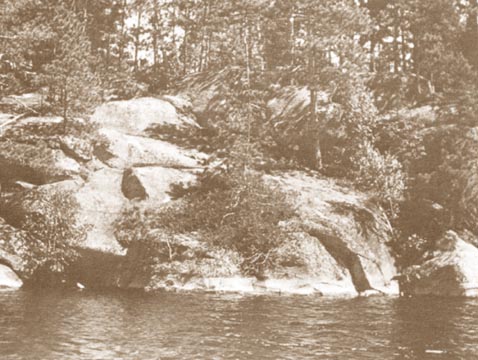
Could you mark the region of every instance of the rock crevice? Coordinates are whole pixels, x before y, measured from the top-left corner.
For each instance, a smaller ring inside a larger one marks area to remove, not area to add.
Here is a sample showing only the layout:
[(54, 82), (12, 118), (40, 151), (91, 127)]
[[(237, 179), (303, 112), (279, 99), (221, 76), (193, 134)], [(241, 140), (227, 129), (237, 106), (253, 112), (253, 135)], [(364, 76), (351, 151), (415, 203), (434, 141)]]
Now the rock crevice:
[(308, 234), (316, 238), (325, 248), (335, 260), (349, 271), (352, 281), (358, 293), (361, 293), (368, 290), (372, 290), (372, 286), (371, 286), (361, 262), (359, 255), (349, 249), (345, 242), (341, 240), (338, 236), (324, 233), (322, 229), (310, 227), (305, 229)]

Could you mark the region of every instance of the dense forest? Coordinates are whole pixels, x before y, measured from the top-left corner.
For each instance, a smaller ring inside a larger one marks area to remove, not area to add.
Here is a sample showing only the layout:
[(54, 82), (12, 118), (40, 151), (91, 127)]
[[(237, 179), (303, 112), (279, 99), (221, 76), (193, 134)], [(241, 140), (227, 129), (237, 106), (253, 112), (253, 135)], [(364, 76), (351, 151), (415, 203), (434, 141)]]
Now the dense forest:
[[(118, 223), (118, 238), (126, 247), (132, 236), (141, 236), (144, 227), (161, 226), (170, 230), (200, 231), (215, 242), (225, 244), (244, 255), (243, 272), (259, 276), (273, 261), (269, 251), (290, 236), (276, 224), (293, 216), (294, 210), (279, 192), (267, 187), (260, 175), (286, 169), (307, 169), (318, 176), (335, 178), (362, 191), (369, 192), (386, 211), (396, 236), (392, 244), (400, 266), (414, 264), (450, 228), (470, 238), (478, 236), (476, 178), (478, 167), (478, 4), (478, 0), (228, 0), (0, 0), (0, 98), (27, 93), (41, 94), (41, 107), (1, 102), (2, 111), (33, 115), (56, 115), (63, 118), (65, 132), (83, 132), (96, 141), (94, 126), (76, 126), (75, 118), (87, 118), (97, 105), (107, 101), (201, 89), (206, 84), (215, 88), (214, 98), (198, 117), (202, 128), (177, 141), (196, 145), (211, 156), (212, 165), (192, 188), (176, 187), (173, 195), (185, 199), (186, 207), (160, 209), (140, 215), (141, 209), (128, 209)], [(302, 94), (306, 103), (287, 116), (274, 117), (268, 104), (274, 98), (286, 98), (289, 91)]]

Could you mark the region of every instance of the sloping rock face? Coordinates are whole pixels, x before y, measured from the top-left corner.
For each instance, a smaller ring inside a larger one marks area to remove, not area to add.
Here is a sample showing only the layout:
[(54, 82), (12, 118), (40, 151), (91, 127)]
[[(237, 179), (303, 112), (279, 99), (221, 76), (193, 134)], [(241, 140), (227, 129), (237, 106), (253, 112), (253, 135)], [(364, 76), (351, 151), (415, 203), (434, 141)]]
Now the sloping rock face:
[(143, 135), (147, 129), (158, 125), (165, 126), (173, 126), (184, 129), (191, 126), (198, 126), (193, 119), (182, 115), (170, 102), (155, 98), (142, 98), (125, 101), (119, 101), (107, 103), (98, 108), (92, 117), (92, 121), (97, 122), (102, 128), (115, 129), (125, 134), (136, 135)]
[[(199, 152), (149, 137), (148, 129), (153, 128), (157, 135), (164, 128), (187, 132), (191, 128), (199, 128), (194, 119), (185, 115), (173, 106), (174, 96), (167, 101), (151, 98), (112, 102), (99, 107), (91, 119), (100, 136), (94, 149), (94, 144), (74, 135), (64, 135), (64, 121), (60, 118), (16, 118), (12, 116), (4, 116), (0, 130), (0, 177), (4, 191), (14, 191), (2, 204), (1, 214), (6, 219), (0, 238), (0, 262), (7, 264), (24, 279), (28, 279), (29, 273), (23, 269), (30, 268), (29, 257), (37, 244), (32, 244), (21, 230), (22, 220), (36, 211), (36, 205), (29, 202), (29, 193), (34, 191), (37, 199), (41, 204), (41, 193), (46, 195), (61, 189), (67, 189), (74, 193), (79, 204), (79, 221), (87, 227), (87, 236), (80, 250), (82, 257), (75, 270), (88, 285), (116, 286), (119, 275), (118, 267), (125, 250), (116, 242), (113, 223), (125, 206), (132, 202), (144, 201), (158, 205), (168, 201), (170, 186), (181, 181), (186, 183), (194, 180), (197, 172), (206, 157)], [(104, 269), (101, 276), (93, 274), (91, 269)]]
[[(336, 184), (331, 180), (322, 179), (299, 172), (295, 172), (276, 176), (270, 176), (268, 180), (287, 193), (292, 201), (296, 206), (304, 232), (308, 238), (313, 238), (315, 243), (312, 247), (306, 243), (301, 245), (309, 249), (304, 257), (309, 264), (306, 273), (330, 284), (343, 282), (359, 293), (374, 291), (393, 294), (398, 293), (397, 284), (392, 280), (396, 273), (394, 262), (387, 244), (391, 237), (391, 228), (383, 211), (377, 206), (364, 194), (347, 189)], [(315, 264), (309, 263), (315, 257)]]
[(77, 160), (66, 154), (62, 149), (62, 145), (66, 142), (63, 135), (64, 124), (62, 119), (57, 117), (49, 118), (42, 117), (36, 118), (22, 118), (18, 119), (14, 117), (0, 128), (0, 179), (3, 183), (7, 182), (22, 181), (38, 185), (74, 178), (80, 175), (81, 167)]
[(200, 153), (190, 150), (182, 149), (178, 146), (164, 141), (148, 138), (144, 136), (134, 136), (114, 129), (106, 128), (101, 128), (100, 133), (108, 141), (108, 147), (104, 151), (104, 155), (98, 157), (111, 167), (118, 168), (134, 167), (157, 166), (168, 168), (196, 168), (200, 167), (199, 162), (205, 158)]
[(457, 296), (474, 297), (478, 297), (478, 248), (462, 239), (454, 231), (449, 231), (437, 245), (437, 249), (432, 258), (426, 261), (422, 265), (412, 267), (406, 270), (400, 277), (400, 290), (404, 295), (413, 296), (419, 296), (426, 295), (455, 297)]
[(124, 252), (116, 241), (113, 232), (113, 224), (123, 208), (130, 202), (146, 201), (159, 205), (169, 200), (168, 192), (173, 183), (194, 181), (194, 172), (201, 168), (206, 155), (167, 142), (149, 137), (148, 131), (152, 128), (159, 132), (162, 127), (169, 129), (173, 127), (178, 131), (187, 131), (191, 128), (199, 127), (193, 118), (183, 115), (168, 101), (152, 98), (143, 98), (127, 101), (110, 102), (99, 107), (92, 117), (92, 121), (96, 123), (103, 138), (103, 148), (96, 152), (97, 157), (104, 164), (90, 173), (84, 186), (78, 193), (77, 197), (83, 209), (82, 215), (85, 222), (92, 225), (92, 229), (88, 235), (87, 246), (90, 249), (112, 251), (119, 254)]
[(22, 287), (23, 283), (19, 277), (17, 275), (10, 267), (3, 265), (0, 264), (0, 291), (3, 289), (17, 289), (21, 287)]
[[(237, 253), (214, 247), (196, 234), (145, 234), (145, 240), (128, 246), (127, 254), (115, 237), (115, 221), (125, 207), (132, 205), (156, 208), (173, 203), (170, 192), (173, 184), (194, 182), (198, 172), (202, 171), (207, 156), (196, 150), (170, 142), (162, 133), (187, 133), (200, 127), (188, 112), (195, 109), (195, 105), (181, 98), (167, 97), (162, 99), (147, 98), (107, 103), (99, 107), (92, 119), (101, 138), (94, 150), (76, 138), (59, 137), (52, 139), (49, 132), (36, 137), (42, 131), (33, 129), (32, 123), (53, 124), (59, 120), (39, 119), (16, 123), (14, 127), (5, 128), (20, 146), (37, 146), (41, 139), (47, 139), (45, 147), (62, 155), (72, 166), (61, 166), (61, 162), (53, 162), (54, 156), (49, 156), (48, 172), (28, 164), (28, 177), (18, 170), (7, 181), (31, 183), (32, 189), (25, 188), (13, 195), (1, 211), (6, 221), (4, 228), (10, 231), (12, 240), (2, 235), (8, 241), (0, 244), (0, 264), (6, 264), (23, 278), (24, 270), (31, 267), (25, 254), (15, 238), (21, 235), (21, 218), (36, 210), (34, 204), (28, 203), (28, 191), (45, 192), (68, 189), (74, 192), (80, 207), (79, 218), (88, 228), (87, 236), (80, 250), (81, 258), (74, 267), (79, 280), (88, 287), (108, 287), (213, 291), (235, 291), (259, 293), (273, 292), (302, 294), (351, 295), (375, 293), (396, 293), (397, 289), (391, 280), (397, 273), (386, 244), (390, 237), (390, 228), (383, 211), (372, 203), (367, 196), (337, 185), (334, 181), (322, 179), (316, 174), (308, 175), (302, 172), (268, 175), (265, 180), (288, 194), (300, 214), (294, 223), (279, 224), (291, 228), (295, 239), (276, 251), (281, 261), (261, 279), (242, 277), (240, 269), (241, 259)], [(61, 170), (61, 176), (51, 173), (50, 169)], [(297, 107), (308, 106), (300, 98)], [(288, 101), (273, 105), (278, 109)], [(159, 254), (151, 260), (151, 252)]]
[[(197, 234), (192, 234), (168, 236), (164, 234), (155, 234), (153, 242), (149, 233), (149, 241), (131, 244), (128, 249), (127, 261), (123, 264), (120, 286), (126, 288), (153, 290), (161, 289), (187, 291), (199, 291), (238, 292), (258, 294), (264, 293), (311, 294), (334, 296), (358, 296), (347, 270), (340, 266), (321, 244), (316, 239), (305, 234), (297, 234), (297, 241), (277, 250), (283, 259), (279, 267), (267, 273), (264, 278), (246, 277), (241, 274), (242, 257), (233, 251), (217, 248), (198, 238)], [(152, 258), (151, 253), (158, 255)]]
[(121, 190), (122, 170), (104, 168), (90, 173), (88, 179), (84, 184), (76, 193), (76, 198), (80, 206), (80, 212), (79, 216), (82, 223), (90, 227), (83, 248), (90, 249), (107, 253), (122, 254), (124, 251), (114, 238), (113, 225), (114, 220), (120, 213), (127, 200), (124, 196)]
[(382, 210), (369, 201), (366, 195), (348, 190), (333, 182), (300, 172), (294, 172), (278, 175), (267, 175), (266, 181), (285, 192), (297, 209), (299, 217), (292, 222), (279, 225), (290, 228), (294, 239), (276, 250), (276, 266), (264, 274), (263, 278), (245, 277), (241, 274), (241, 263), (243, 259), (235, 252), (215, 247), (197, 234), (167, 234), (157, 230), (144, 234), (144, 238), (128, 244), (127, 260), (123, 268), (121, 286), (127, 288), (165, 289), (211, 291), (231, 291), (251, 293), (268, 293), (313, 294), (332, 296), (351, 296), (377, 294), (398, 294), (398, 283), (392, 280), (397, 274), (393, 259), (386, 244), (391, 238), (391, 229)]

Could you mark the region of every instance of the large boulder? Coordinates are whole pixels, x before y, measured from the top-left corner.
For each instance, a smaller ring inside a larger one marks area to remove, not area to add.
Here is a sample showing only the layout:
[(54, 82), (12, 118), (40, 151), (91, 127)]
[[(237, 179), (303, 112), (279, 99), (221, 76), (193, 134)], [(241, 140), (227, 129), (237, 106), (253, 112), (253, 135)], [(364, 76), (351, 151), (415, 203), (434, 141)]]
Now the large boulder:
[(96, 122), (100, 127), (104, 128), (115, 129), (121, 133), (133, 135), (143, 135), (148, 128), (159, 126), (163, 126), (180, 128), (197, 127), (197, 123), (191, 118), (182, 114), (173, 106), (171, 102), (155, 98), (140, 98), (131, 100), (110, 102), (100, 106), (95, 112), (92, 117), (92, 121)]
[[(196, 234), (181, 235), (154, 229), (132, 241), (129, 233), (117, 234), (128, 240), (127, 266), (122, 281), (122, 286), (127, 287), (155, 289), (162, 288), (168, 289), (268, 293), (318, 294), (332, 296), (355, 296), (359, 294), (398, 294), (398, 285), (393, 279), (396, 275), (396, 269), (389, 249), (386, 244), (391, 238), (391, 230), (384, 212), (369, 199), (367, 195), (346, 189), (333, 182), (300, 172), (266, 176), (266, 181), (284, 191), (295, 206), (299, 215), (296, 219), (279, 225), (288, 228), (293, 238), (274, 251), (274, 265), (259, 278), (245, 277), (241, 272), (242, 257), (236, 252), (217, 248)], [(137, 177), (135, 184), (141, 183)], [(167, 206), (176, 206), (173, 202)]]
[(5, 183), (20, 181), (41, 185), (73, 178), (80, 175), (82, 168), (78, 161), (81, 157), (75, 157), (75, 149), (79, 147), (81, 142), (84, 148), (85, 141), (64, 135), (64, 120), (59, 117), (14, 117), (9, 120), (5, 121), (0, 128), (0, 180)]
[(407, 296), (419, 296), (423, 295), (444, 296), (461, 296), (478, 297), (478, 248), (460, 238), (455, 232), (449, 231), (445, 235), (437, 244), (437, 248), (432, 258), (418, 266), (414, 266), (408, 269), (399, 277), (400, 281), (400, 291)]
[(172, 185), (181, 183), (185, 185), (189, 184), (195, 181), (196, 177), (192, 172), (170, 168), (160, 167), (140, 167), (125, 170), (122, 181), (122, 189), (124, 196), (131, 200), (147, 200), (152, 203), (158, 205), (162, 204), (171, 200), (171, 196), (169, 194), (172, 189)]
[[(382, 209), (373, 203), (366, 194), (350, 190), (336, 184), (332, 179), (322, 179), (299, 172), (280, 175), (268, 176), (267, 180), (272, 184), (277, 186), (289, 195), (291, 202), (295, 204), (304, 233), (318, 241), (317, 248), (303, 257), (309, 262), (315, 255), (317, 267), (308, 268), (307, 273), (316, 276), (320, 275), (328, 283), (342, 282), (352, 284), (357, 292), (367, 292), (373, 290), (384, 293), (398, 293), (398, 288), (396, 282), (392, 281), (397, 272), (391, 252), (387, 244), (391, 240), (392, 232), (386, 216)], [(323, 269), (324, 264), (330, 264)]]
[(5, 289), (16, 289), (20, 288), (23, 284), (22, 280), (18, 277), (16, 273), (9, 267), (5, 265), (0, 265), (0, 290)]
[(73, 159), (67, 156), (60, 149), (51, 149), (46, 143), (40, 143), (33, 145), (20, 143), (9, 141), (0, 141), (0, 180), (3, 182), (9, 182), (22, 181), (34, 184), (41, 185), (73, 178), (79, 176), (81, 172), (81, 166)]
[(76, 192), (76, 198), (80, 206), (80, 212), (79, 217), (81, 222), (89, 228), (88, 234), (85, 243), (81, 245), (85, 248), (115, 254), (120, 254), (124, 251), (114, 238), (114, 221), (120, 214), (128, 199), (122, 194), (122, 185), (123, 171), (121, 170), (104, 168), (90, 174), (86, 182)]
[(117, 130), (108, 128), (101, 128), (100, 133), (107, 141), (106, 147), (101, 151), (97, 151), (98, 158), (108, 165), (115, 168), (123, 168), (137, 166), (158, 166), (176, 168), (195, 168), (200, 166), (200, 162), (204, 159), (205, 156), (193, 150), (187, 150), (173, 144), (167, 142), (146, 137), (129, 135)]
[(25, 93), (27, 94), (15, 95), (11, 95), (1, 98), (0, 103), (0, 107), (19, 112), (24, 111), (41, 111), (45, 107), (49, 106), (46, 100), (44, 95), (37, 93)]
[(36, 139), (54, 136), (55, 135), (60, 135), (64, 133), (65, 123), (62, 117), (17, 117), (19, 116), (11, 118), (11, 120), (3, 124), (0, 135), (2, 139), (11, 139), (23, 142), (32, 142)]

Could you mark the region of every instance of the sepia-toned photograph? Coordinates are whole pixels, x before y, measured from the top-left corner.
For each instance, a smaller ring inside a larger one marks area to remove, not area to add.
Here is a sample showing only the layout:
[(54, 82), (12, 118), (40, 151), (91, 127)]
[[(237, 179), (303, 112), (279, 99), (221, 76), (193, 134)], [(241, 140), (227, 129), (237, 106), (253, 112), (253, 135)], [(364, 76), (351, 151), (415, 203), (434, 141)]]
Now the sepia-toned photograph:
[(0, 360), (478, 360), (478, 0), (0, 0)]

